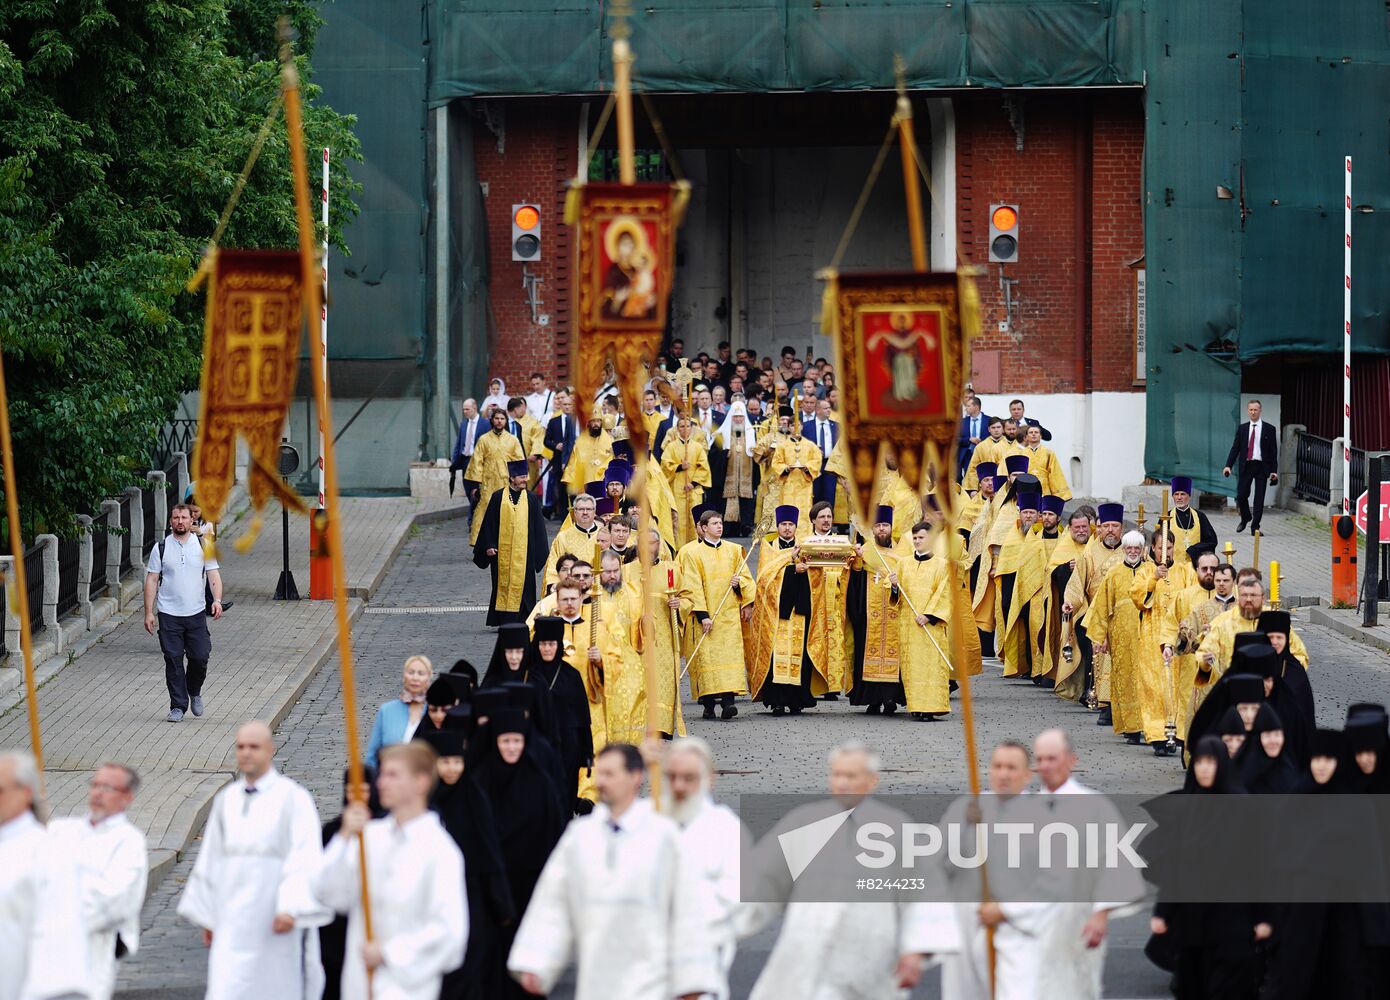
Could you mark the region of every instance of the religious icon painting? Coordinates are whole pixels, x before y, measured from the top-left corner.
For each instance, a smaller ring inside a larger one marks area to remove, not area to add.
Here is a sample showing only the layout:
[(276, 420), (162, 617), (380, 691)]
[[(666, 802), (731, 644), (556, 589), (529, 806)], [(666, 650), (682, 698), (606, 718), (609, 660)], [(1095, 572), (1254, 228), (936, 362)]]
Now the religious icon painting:
[[(571, 189), (566, 219), (576, 225), (580, 284), (575, 373), (581, 413), (603, 384), (608, 365), (616, 376), (625, 411), (632, 413), (640, 409), (641, 386), (646, 384), (667, 323), (669, 298), (674, 275), (674, 238), (690, 192), (688, 184), (635, 184), (589, 183)], [(629, 435), (646, 436), (638, 421), (629, 428)]]
[(920, 490), (928, 444), (939, 454), (949, 454), (958, 419), (956, 403), (966, 378), (966, 333), (974, 329), (977, 308), (973, 277), (953, 272), (828, 273), (823, 326), (834, 338), (843, 391), (842, 434), (847, 443), (855, 497), (861, 513), (868, 512), (883, 451), (891, 450), (904, 481)]
[(673, 186), (662, 184), (623, 185), (609, 184), (585, 184), (580, 190), (580, 262), (582, 274), (582, 313), (591, 329), (627, 330), (664, 328), (671, 284), (676, 221), (673, 217)]

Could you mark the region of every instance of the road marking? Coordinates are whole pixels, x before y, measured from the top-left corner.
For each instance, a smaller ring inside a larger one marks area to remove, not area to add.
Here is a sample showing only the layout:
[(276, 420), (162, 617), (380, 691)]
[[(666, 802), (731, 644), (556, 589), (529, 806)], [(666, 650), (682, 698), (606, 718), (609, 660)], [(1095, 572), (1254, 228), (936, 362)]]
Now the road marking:
[(394, 607), (367, 607), (362, 610), (364, 614), (403, 615), (408, 614), (428, 614), (483, 613), (490, 609), (485, 605), (467, 605), (465, 606), (416, 606)]

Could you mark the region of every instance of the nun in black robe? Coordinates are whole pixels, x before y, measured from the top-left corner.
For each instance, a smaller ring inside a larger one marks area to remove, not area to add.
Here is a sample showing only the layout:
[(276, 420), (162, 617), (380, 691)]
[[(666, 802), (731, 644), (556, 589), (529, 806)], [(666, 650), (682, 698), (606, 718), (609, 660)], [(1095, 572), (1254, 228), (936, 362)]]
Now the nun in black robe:
[(528, 670), (541, 678), (549, 694), (556, 721), (556, 745), (565, 769), (564, 778), (559, 787), (567, 814), (572, 813), (578, 800), (579, 770), (593, 766), (594, 753), (589, 704), (581, 675), (564, 660), (561, 649), (564, 633), (564, 620), (555, 616), (541, 616), (535, 620), (535, 636), (528, 660)]
[(1242, 747), (1235, 759), (1242, 784), (1250, 794), (1292, 794), (1298, 782), (1299, 774), (1290, 757), (1286, 732), (1279, 716), (1269, 702), (1260, 706)]
[[(1282, 855), (1289, 873), (1305, 872), (1318, 881), (1316, 889), (1330, 901), (1296, 903), (1283, 908), (1279, 947), (1273, 963), (1265, 1000), (1320, 1000), (1325, 997), (1370, 997), (1372, 954), (1390, 942), (1390, 925), (1385, 904), (1355, 901), (1367, 884), (1390, 885), (1385, 863), (1358, 863), (1353, 885), (1329, 886), (1326, 862), (1329, 857), (1376, 858), (1382, 837), (1373, 806), (1346, 794), (1354, 789), (1356, 765), (1345, 733), (1321, 728), (1312, 733), (1310, 743), (1311, 763), (1296, 785), (1301, 816), (1297, 835), (1285, 838)], [(1339, 891), (1345, 892), (1345, 900), (1336, 900)]]
[[(520, 918), (524, 914), (543, 869), (562, 832), (569, 812), (562, 807), (560, 794), (547, 770), (533, 755), (529, 739), (530, 725), (521, 711), (507, 708), (490, 715), (485, 732), (478, 740), (482, 745), (480, 761), (473, 772), (478, 784), (488, 796), (496, 822), (504, 865), (518, 921), (503, 930), (496, 947), (503, 963), (510, 952)], [(506, 977), (500, 996), (522, 999), (530, 996), (510, 977)], [(505, 740), (509, 748), (514, 748), (516, 735), (522, 738), (522, 746), (509, 763), (500, 745)]]
[[(1162, 883), (1154, 910), (1153, 932), (1176, 957), (1174, 991), (1178, 1000), (1255, 1000), (1258, 989), (1255, 936), (1269, 931), (1269, 907), (1239, 902), (1175, 902), (1165, 899)], [(1237, 774), (1237, 768), (1219, 739), (1207, 735), (1192, 744), (1192, 761), (1185, 796), (1245, 794)], [(1227, 836), (1229, 831), (1203, 828), (1210, 818), (1190, 805), (1183, 812), (1178, 833), (1184, 845), (1196, 845)]]
[(451, 782), (446, 779), (443, 766), (429, 803), (463, 854), (466, 898), (469, 912), (469, 937), (463, 965), (444, 976), (439, 1000), (488, 1000), (501, 994), (505, 977), (505, 956), (496, 947), (506, 928), (515, 925), (518, 915), (511, 895), (490, 800), (473, 779), (464, 763), (467, 735), (463, 729), (447, 728), (430, 732), (422, 738), (432, 746), (442, 761), (455, 757), (464, 770)]

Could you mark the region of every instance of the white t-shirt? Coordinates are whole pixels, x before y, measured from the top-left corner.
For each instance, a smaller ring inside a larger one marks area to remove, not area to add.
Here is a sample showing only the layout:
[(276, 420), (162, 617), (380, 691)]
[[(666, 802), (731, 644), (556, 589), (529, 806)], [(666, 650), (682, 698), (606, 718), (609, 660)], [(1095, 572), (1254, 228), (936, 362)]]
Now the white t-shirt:
[(147, 573), (163, 574), (158, 589), (156, 605), (158, 612), (176, 617), (189, 617), (205, 613), (206, 608), (205, 585), (204, 581), (205, 571), (220, 569), (216, 559), (205, 560), (203, 544), (196, 534), (190, 532), (182, 542), (171, 533), (164, 542), (165, 559), (161, 561), (159, 545), (152, 549), (147, 562)]

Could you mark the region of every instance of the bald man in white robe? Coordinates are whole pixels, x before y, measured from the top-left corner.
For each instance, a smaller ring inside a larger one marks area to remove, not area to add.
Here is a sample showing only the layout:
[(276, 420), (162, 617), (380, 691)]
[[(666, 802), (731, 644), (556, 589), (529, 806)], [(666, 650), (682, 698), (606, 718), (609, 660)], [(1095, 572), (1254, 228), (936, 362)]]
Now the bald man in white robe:
[(239, 778), (215, 796), (194, 869), (178, 905), (178, 913), (202, 930), (204, 944), (209, 947), (207, 1000), (313, 1000), (321, 994), (324, 982), (316, 929), (332, 921), (332, 911), (314, 899), (308, 880), (319, 866), (322, 852), (321, 825), (312, 797), (305, 789), (270, 766), (275, 748), (269, 726), (250, 721), (237, 730), (236, 755)]

